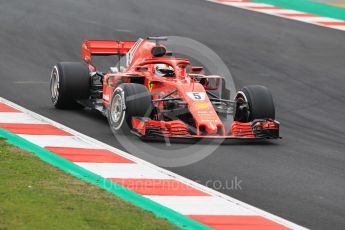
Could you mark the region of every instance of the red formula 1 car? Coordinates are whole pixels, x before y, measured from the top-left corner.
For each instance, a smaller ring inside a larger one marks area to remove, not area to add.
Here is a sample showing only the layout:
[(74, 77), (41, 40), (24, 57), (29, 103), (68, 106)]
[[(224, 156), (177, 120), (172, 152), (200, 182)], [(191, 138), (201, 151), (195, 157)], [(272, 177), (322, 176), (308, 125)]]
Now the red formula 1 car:
[[(54, 66), (51, 75), (51, 99), (56, 108), (63, 109), (82, 106), (98, 110), (104, 114), (108, 119), (111, 129), (115, 134), (121, 132), (131, 132), (144, 139), (183, 139), (196, 140), (204, 138), (233, 139), (272, 139), (279, 138), (279, 123), (275, 119), (275, 109), (271, 94), (266, 87), (257, 85), (247, 86), (241, 89), (233, 100), (229, 100), (229, 91), (225, 90), (223, 77), (203, 74), (203, 67), (191, 67), (189, 59), (173, 57), (162, 43), (167, 38), (157, 37), (152, 37), (135, 41), (86, 40), (82, 44), (82, 53), (83, 63), (75, 62), (60, 62)], [(111, 55), (115, 57), (109, 71), (103, 72), (95, 66), (94, 59)], [(234, 117), (227, 126), (226, 121), (229, 116)]]

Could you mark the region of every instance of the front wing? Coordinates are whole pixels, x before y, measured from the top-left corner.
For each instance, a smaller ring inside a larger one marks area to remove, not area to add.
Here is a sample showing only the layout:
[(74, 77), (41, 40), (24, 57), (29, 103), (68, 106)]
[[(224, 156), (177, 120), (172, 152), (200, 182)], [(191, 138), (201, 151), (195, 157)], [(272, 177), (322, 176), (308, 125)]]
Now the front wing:
[(230, 132), (226, 135), (222, 134), (218, 135), (196, 135), (195, 129), (193, 130), (180, 120), (170, 121), (158, 121), (145, 118), (136, 117), (132, 119), (132, 127), (133, 125), (132, 133), (136, 135), (143, 140), (149, 141), (180, 142), (198, 142), (202, 141), (207, 142), (226, 142), (230, 140), (236, 140), (240, 141), (274, 139), (282, 138), (279, 135), (279, 122), (271, 119), (265, 119), (255, 120), (251, 122), (241, 122), (235, 121), (232, 123)]

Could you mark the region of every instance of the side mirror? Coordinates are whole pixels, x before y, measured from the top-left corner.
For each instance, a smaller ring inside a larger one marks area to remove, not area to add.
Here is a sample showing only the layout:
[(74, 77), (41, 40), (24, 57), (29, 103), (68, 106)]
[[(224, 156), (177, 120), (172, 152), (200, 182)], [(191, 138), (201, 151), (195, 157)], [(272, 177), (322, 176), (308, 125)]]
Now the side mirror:
[(216, 90), (218, 89), (220, 85), (220, 81), (221, 79), (208, 78), (204, 78), (200, 80), (199, 83), (202, 84), (206, 91), (207, 90)]
[(203, 67), (201, 66), (191, 66), (190, 69), (190, 73), (196, 74), (200, 74), (203, 70)]

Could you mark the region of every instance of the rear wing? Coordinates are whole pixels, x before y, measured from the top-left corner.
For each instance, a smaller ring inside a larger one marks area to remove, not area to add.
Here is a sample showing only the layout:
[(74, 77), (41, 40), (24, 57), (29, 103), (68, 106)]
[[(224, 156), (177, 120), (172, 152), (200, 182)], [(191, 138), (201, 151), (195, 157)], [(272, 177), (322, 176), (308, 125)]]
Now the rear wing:
[(86, 40), (81, 43), (82, 50), (82, 58), (86, 63), (91, 64), (91, 57), (94, 55), (104, 56), (111, 55), (126, 55), (136, 42), (137, 41), (125, 41), (105, 40)]

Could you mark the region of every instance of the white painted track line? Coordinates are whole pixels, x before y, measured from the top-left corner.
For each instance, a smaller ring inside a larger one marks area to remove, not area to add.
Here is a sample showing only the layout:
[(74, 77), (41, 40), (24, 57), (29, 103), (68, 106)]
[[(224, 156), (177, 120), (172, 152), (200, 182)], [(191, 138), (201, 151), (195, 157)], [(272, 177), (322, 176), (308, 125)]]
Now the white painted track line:
[(153, 169), (146, 166), (147, 165), (132, 163), (75, 163), (78, 165), (96, 174), (106, 178), (111, 178), (142, 179), (173, 179), (172, 177)]
[(5, 112), (1, 112), (0, 115), (0, 123), (12, 123), (31, 124), (47, 124), (47, 122), (44, 122), (40, 120), (36, 119), (31, 116), (24, 113)]
[(152, 200), (171, 208), (172, 209), (185, 215), (229, 215), (230, 212), (232, 216), (233, 215), (243, 215), (248, 216), (255, 215), (257, 214), (250, 210), (243, 207), (239, 204), (230, 202), (223, 199), (219, 197), (199, 196), (163, 196), (165, 197), (159, 196), (144, 196)]
[(95, 149), (99, 148), (99, 146), (93, 143), (88, 142), (76, 136), (69, 136), (49, 135), (26, 135), (20, 134), (21, 137), (41, 147), (48, 147), (46, 146), (53, 147), (61, 147), (82, 148), (88, 148)]

